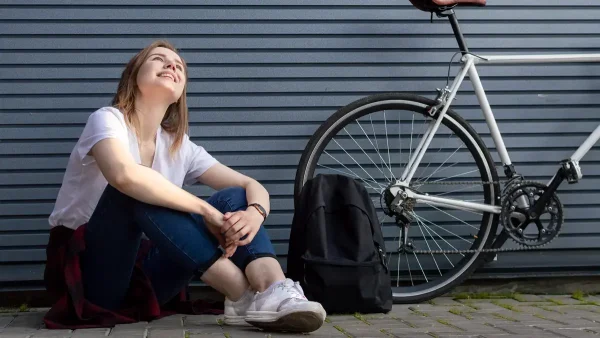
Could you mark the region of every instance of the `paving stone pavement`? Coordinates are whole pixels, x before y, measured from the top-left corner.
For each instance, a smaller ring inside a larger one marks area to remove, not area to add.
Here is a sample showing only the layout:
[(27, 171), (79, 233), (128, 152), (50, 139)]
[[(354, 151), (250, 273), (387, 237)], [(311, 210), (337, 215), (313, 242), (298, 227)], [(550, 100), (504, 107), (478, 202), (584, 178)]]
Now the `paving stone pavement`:
[(0, 313), (0, 338), (33, 338), (44, 337), (48, 338), (77, 337), (85, 338), (102, 337), (164, 338), (261, 337), (298, 337), (302, 336), (323, 337), (463, 337), (539, 337), (550, 338), (554, 337), (571, 338), (600, 337), (600, 297), (587, 297), (582, 300), (573, 299), (569, 296), (550, 296), (521, 295), (506, 299), (455, 299), (448, 297), (441, 297), (427, 303), (408, 305), (396, 305), (389, 314), (374, 314), (336, 315), (328, 316), (326, 323), (319, 330), (307, 335), (299, 334), (268, 332), (262, 331), (250, 326), (244, 327), (222, 326), (222, 316), (205, 315), (199, 316), (174, 315), (156, 321), (117, 326), (108, 329), (60, 330), (48, 330), (43, 327), (42, 318), (46, 309), (33, 309), (29, 312), (7, 313)]

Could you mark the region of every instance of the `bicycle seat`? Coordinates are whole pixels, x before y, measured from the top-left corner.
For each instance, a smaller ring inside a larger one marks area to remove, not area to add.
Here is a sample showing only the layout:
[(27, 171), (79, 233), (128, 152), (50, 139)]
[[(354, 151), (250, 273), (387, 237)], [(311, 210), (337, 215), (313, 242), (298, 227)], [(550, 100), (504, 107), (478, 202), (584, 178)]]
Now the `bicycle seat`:
[(486, 6), (486, 0), (409, 0), (413, 5), (419, 9), (428, 12), (434, 12), (439, 11), (455, 6)]

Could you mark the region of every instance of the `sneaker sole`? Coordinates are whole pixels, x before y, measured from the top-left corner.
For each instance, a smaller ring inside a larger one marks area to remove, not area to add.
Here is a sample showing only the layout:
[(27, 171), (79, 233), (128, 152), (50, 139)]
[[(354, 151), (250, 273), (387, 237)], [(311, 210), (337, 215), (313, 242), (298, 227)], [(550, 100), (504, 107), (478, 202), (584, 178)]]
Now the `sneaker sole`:
[(246, 322), (252, 325), (265, 330), (270, 330), (294, 332), (302, 332), (304, 333), (316, 331), (323, 325), (324, 319), (320, 314), (313, 311), (300, 311), (296, 312), (293, 312), (270, 321), (266, 321), (255, 318), (246, 318)]
[(225, 316), (223, 323), (226, 325), (231, 326), (250, 326), (245, 320), (246, 316)]

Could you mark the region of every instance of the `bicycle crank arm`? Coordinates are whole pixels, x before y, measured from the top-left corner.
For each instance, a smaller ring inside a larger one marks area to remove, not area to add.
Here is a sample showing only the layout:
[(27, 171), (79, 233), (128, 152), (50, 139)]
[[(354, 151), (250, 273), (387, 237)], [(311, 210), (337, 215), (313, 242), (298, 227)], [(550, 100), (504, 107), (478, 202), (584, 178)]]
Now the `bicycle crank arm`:
[(549, 201), (558, 188), (566, 178), (569, 184), (576, 183), (582, 176), (578, 162), (568, 159), (562, 161), (561, 166), (549, 184), (548, 187), (534, 205), (531, 212), (530, 217), (535, 219), (536, 218), (543, 213)]

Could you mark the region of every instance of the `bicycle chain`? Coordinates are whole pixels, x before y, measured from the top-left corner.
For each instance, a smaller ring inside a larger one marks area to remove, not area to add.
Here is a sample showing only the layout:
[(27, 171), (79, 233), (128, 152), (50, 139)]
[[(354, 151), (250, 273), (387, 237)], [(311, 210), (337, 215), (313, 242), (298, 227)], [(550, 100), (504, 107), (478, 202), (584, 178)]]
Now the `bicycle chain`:
[(514, 252), (531, 251), (546, 251), (538, 249), (553, 241), (552, 240), (547, 243), (539, 246), (535, 246), (531, 247), (522, 246), (518, 248), (500, 248), (494, 249), (462, 250), (407, 250), (407, 252), (417, 254), (455, 254), (488, 253)]
[[(511, 252), (534, 251), (546, 251), (544, 250), (540, 250), (540, 248), (552, 242), (559, 234), (558, 232), (552, 240), (541, 245), (533, 246), (523, 246), (522, 244), (510, 239), (521, 246), (517, 248), (478, 249), (474, 250), (469, 249), (461, 250), (410, 250), (410, 253), (419, 254), (453, 254), (490, 253)], [(421, 186), (430, 184), (435, 185), (477, 185), (475, 184), (483, 185), (504, 184), (511, 183), (503, 189), (506, 191), (513, 184), (528, 184), (535, 183), (539, 184), (541, 182), (525, 180), (508, 180), (504, 181), (461, 181), (439, 182), (434, 181), (430, 182), (419, 182)]]

